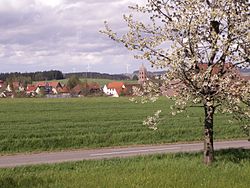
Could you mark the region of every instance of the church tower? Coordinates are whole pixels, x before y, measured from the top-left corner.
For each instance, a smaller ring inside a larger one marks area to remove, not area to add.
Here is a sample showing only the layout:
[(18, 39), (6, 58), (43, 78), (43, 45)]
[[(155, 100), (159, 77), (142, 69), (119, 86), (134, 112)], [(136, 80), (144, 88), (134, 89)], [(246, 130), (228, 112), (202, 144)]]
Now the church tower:
[(144, 66), (143, 64), (142, 64), (139, 69), (139, 77), (138, 75), (139, 81), (138, 79), (139, 84), (143, 84), (147, 79), (147, 70)]

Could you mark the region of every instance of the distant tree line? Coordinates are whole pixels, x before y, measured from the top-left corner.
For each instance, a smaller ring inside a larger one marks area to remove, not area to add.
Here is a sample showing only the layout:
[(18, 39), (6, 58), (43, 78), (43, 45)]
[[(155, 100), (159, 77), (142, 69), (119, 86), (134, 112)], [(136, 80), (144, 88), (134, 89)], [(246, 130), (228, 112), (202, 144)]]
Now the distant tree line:
[(26, 85), (27, 83), (31, 83), (34, 81), (58, 80), (68, 78), (75, 76), (79, 78), (87, 78), (102, 79), (121, 80), (127, 80), (131, 79), (130, 77), (123, 74), (112, 74), (93, 72), (88, 72), (68, 73), (64, 74), (60, 71), (56, 70), (52, 70), (50, 71), (42, 71), (26, 73), (17, 72), (7, 73), (0, 73), (0, 80), (3, 80), (9, 82), (18, 81), (25, 84)]
[(79, 72), (77, 73), (68, 73), (64, 75), (66, 77), (64, 78), (69, 78), (73, 76), (73, 75), (78, 77), (79, 78), (86, 78), (103, 79), (120, 80), (128, 80), (131, 78), (123, 74), (109, 74), (105, 73), (91, 72)]
[(28, 82), (37, 81), (54, 80), (64, 79), (64, 76), (62, 72), (57, 70), (50, 70), (52, 71), (48, 71), (25, 73), (16, 72), (10, 73), (0, 73), (0, 80), (9, 81), (9, 80), (16, 81), (22, 81)]

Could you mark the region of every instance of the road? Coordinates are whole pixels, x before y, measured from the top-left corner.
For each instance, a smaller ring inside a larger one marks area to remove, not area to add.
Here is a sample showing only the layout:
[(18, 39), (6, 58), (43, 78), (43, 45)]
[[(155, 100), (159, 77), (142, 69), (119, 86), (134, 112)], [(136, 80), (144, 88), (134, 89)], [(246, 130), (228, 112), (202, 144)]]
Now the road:
[[(187, 144), (169, 144), (159, 145), (141, 146), (137, 146), (118, 148), (95, 149), (81, 150), (66, 151), (32, 154), (20, 154), (8, 156), (0, 156), (0, 168), (4, 168), (15, 167), (24, 165), (45, 164), (65, 162), (69, 161), (73, 161), (99, 159), (104, 159), (118, 157), (127, 157), (132, 156), (152, 154), (163, 153), (189, 152), (194, 152), (203, 150), (203, 143), (189, 143)], [(246, 140), (238, 140), (236, 141), (223, 141), (214, 143), (215, 150), (230, 148), (241, 148), (250, 149), (250, 142)]]

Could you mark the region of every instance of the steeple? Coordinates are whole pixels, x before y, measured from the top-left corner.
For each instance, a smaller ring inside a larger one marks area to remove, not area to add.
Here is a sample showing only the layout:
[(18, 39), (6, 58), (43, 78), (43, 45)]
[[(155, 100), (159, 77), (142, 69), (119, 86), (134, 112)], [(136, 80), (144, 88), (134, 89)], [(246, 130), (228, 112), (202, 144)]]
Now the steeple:
[(143, 84), (147, 79), (147, 70), (144, 65), (145, 64), (142, 64), (139, 69), (139, 74), (138, 78), (139, 78), (138, 82), (141, 84)]

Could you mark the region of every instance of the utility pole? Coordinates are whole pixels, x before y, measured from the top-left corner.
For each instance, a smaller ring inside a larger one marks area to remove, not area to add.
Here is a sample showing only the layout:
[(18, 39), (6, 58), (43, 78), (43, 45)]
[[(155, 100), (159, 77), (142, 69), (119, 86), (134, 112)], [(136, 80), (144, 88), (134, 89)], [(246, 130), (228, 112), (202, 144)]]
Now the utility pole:
[[(87, 70), (86, 77), (87, 79), (89, 72), (90, 74), (90, 69), (91, 67), (89, 62), (88, 61)], [(91, 76), (90, 75), (90, 77), (91, 77)]]

